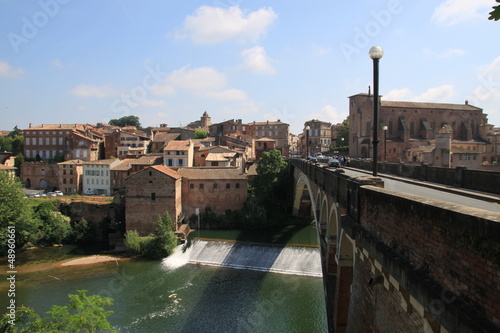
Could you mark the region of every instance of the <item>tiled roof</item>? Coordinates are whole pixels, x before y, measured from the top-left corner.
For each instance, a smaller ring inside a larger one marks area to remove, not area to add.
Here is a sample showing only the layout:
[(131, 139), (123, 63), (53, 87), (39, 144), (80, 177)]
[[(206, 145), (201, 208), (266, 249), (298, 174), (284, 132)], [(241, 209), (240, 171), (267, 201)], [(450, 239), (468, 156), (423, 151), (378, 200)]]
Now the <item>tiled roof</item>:
[(224, 167), (220, 168), (208, 167), (198, 167), (194, 168), (180, 168), (177, 172), (183, 177), (185, 177), (191, 180), (205, 180), (228, 179), (246, 179), (246, 175), (241, 173), (241, 170), (238, 168), (230, 168)]
[[(151, 167), (152, 168), (165, 174), (175, 179), (178, 179), (182, 177), (175, 171), (163, 165), (156, 165)], [(146, 170), (148, 169), (143, 169)]]
[(58, 163), (58, 165), (81, 165), (87, 162), (79, 159), (72, 159), (74, 160), (70, 160)]
[(199, 152), (205, 151), (216, 150), (221, 150), (227, 152), (232, 152), (232, 150), (227, 146), (211, 146), (207, 147), (200, 147)]
[(0, 170), (16, 170), (17, 168), (13, 166), (9, 166), (1, 164), (0, 165)]
[(164, 149), (166, 151), (186, 151), (188, 150), (190, 145), (190, 141), (188, 140), (182, 140), (176, 141), (178, 140), (172, 140), (174, 141), (169, 141)]
[(100, 160), (84, 162), (85, 165), (96, 165), (94, 164), (103, 165), (110, 165), (114, 163), (118, 159), (102, 159), (104, 160)]
[(219, 161), (224, 162), (231, 158), (233, 158), (237, 153), (235, 152), (233, 153), (209, 153), (206, 158), (206, 161)]
[(153, 142), (165, 142), (173, 140), (175, 140), (182, 135), (179, 133), (174, 133), (158, 132), (154, 137)]
[(41, 124), (43, 125), (33, 126), (30, 128), (24, 129), (25, 131), (28, 130), (62, 130), (60, 129), (66, 130), (71, 129), (71, 130), (75, 129), (82, 128), (85, 126), (81, 124)]
[(132, 164), (130, 165), (148, 165), (161, 164), (161, 162), (163, 158), (164, 157), (160, 154), (161, 155), (148, 155), (142, 156), (136, 159), (132, 159), (130, 163)]
[(394, 101), (387, 101), (381, 100), (381, 106), (384, 107), (406, 108), (411, 109), (413, 108), (418, 109), (438, 109), (451, 110), (472, 111), (477, 111), (482, 109), (468, 104), (461, 104), (439, 103), (418, 102)]
[(130, 164), (130, 159), (126, 159), (128, 160), (121, 160), (123, 161), (119, 164), (111, 168), (111, 171), (126, 171), (131, 169), (132, 167), (131, 162)]

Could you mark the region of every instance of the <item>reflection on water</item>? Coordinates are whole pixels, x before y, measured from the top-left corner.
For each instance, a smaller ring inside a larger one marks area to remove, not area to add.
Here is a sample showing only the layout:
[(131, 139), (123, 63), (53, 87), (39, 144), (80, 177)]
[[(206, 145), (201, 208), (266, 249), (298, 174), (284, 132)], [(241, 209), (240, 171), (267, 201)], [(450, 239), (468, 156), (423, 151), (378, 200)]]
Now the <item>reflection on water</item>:
[[(287, 275), (248, 270), (190, 264), (182, 256), (170, 258), (164, 261), (131, 261), (111, 262), (92, 265), (52, 268), (50, 259), (62, 255), (64, 249), (54, 249), (54, 255), (47, 254), (44, 260), (46, 270), (18, 274), (16, 297), (17, 305), (23, 304), (33, 307), (39, 314), (48, 311), (53, 304), (63, 305), (68, 303), (68, 295), (84, 289), (90, 293), (114, 298), (113, 313), (108, 319), (119, 332), (327, 332), (322, 279), (318, 277)], [(7, 286), (3, 281), (0, 285), (0, 293), (5, 296)], [(0, 306), (6, 306), (5, 298), (1, 297)], [(241, 252), (233, 251), (229, 256), (239, 256)], [(176, 263), (171, 265), (164, 263), (169, 260)]]

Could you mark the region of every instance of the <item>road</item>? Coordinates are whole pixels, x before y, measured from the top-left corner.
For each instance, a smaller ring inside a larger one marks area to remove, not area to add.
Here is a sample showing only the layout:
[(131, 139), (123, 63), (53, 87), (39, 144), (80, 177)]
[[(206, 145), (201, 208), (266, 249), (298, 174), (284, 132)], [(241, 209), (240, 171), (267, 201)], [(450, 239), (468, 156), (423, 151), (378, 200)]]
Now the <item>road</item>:
[[(384, 188), (396, 191), (424, 197), (428, 198), (475, 208), (477, 208), (500, 213), (500, 204), (483, 200), (472, 198), (468, 196), (446, 192), (438, 189), (441, 185), (444, 189), (444, 185), (435, 184), (436, 189), (425, 186), (418, 185), (418, 181), (415, 180), (411, 181), (415, 184), (399, 181), (392, 176), (387, 175), (387, 176), (379, 173), (378, 177), (384, 181)], [(345, 173), (350, 176), (371, 176), (371, 173), (360, 171), (356, 171), (350, 168), (344, 168)], [(449, 190), (449, 186), (445, 188)]]

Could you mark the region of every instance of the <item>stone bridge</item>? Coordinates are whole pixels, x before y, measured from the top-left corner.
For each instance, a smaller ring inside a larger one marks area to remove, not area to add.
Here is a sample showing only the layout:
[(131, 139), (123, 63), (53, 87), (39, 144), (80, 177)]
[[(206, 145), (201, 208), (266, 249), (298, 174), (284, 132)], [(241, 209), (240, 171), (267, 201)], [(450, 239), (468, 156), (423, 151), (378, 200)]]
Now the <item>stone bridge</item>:
[(294, 192), (293, 213), (298, 216), (310, 217), (316, 221), (321, 248), (329, 328), (331, 332), (500, 332), (500, 214), (384, 189), (383, 181), (379, 178), (367, 177), (348, 177), (341, 169), (334, 171), (316, 166), (302, 160), (290, 160), (294, 181)]

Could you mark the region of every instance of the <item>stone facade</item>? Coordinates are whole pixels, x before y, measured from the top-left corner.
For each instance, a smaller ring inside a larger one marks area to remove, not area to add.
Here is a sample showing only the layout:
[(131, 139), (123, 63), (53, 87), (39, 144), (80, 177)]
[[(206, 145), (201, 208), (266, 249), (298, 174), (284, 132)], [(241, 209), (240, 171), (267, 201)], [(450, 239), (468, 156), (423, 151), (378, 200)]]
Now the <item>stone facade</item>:
[(155, 230), (155, 223), (158, 217), (166, 211), (168, 211), (173, 222), (176, 226), (181, 216), (182, 209), (181, 194), (182, 196), (181, 183), (181, 178), (176, 172), (169, 168), (162, 165), (149, 167), (129, 176), (126, 180), (126, 201), (125, 205), (126, 213), (126, 230), (137, 230), (140, 235), (147, 235), (151, 233)]
[[(302, 137), (305, 141), (308, 136), (309, 143), (308, 144), (304, 141), (303, 147), (305, 148), (304, 153), (305, 156), (305, 150), (309, 149), (309, 155), (325, 152), (329, 151), (331, 145), (332, 139), (331, 123), (323, 121), (317, 119), (313, 119), (304, 123), (304, 128)], [(309, 125), (309, 132), (307, 136), (306, 129)]]
[(206, 207), (210, 207), (214, 213), (218, 215), (223, 213), (228, 209), (234, 210), (241, 209), (247, 197), (247, 186), (248, 180), (239, 168), (220, 168), (210, 167), (200, 168), (195, 167), (191, 168), (182, 168), (177, 171), (182, 177), (182, 196), (183, 210), (188, 221), (193, 220), (196, 213), (196, 208), (203, 213)]
[(40, 189), (46, 189), (52, 187), (59, 187), (59, 166), (56, 164), (52, 164), (41, 162), (25, 162), (21, 164), (20, 178), (27, 188)]

